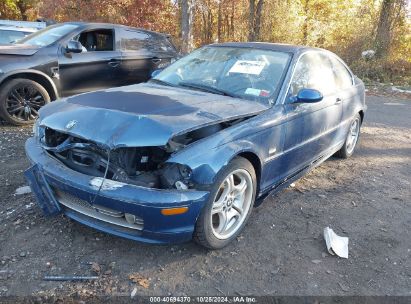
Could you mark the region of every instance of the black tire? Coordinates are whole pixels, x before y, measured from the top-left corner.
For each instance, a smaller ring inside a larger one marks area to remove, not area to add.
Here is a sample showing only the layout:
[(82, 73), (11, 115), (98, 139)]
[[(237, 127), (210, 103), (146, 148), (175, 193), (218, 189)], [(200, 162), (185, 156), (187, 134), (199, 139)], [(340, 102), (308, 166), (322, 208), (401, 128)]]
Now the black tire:
[[(216, 180), (210, 192), (210, 197), (200, 214), (197, 220), (193, 237), (195, 242), (209, 249), (220, 249), (226, 246), (235, 239), (244, 228), (250, 216), (255, 202), (257, 182), (255, 171), (253, 166), (247, 159), (240, 157), (236, 157), (224, 168), (217, 174)], [(219, 191), (221, 185), (230, 174), (238, 169), (242, 169), (247, 171), (251, 177), (253, 186), (251, 204), (246, 215), (242, 223), (233, 235), (226, 239), (220, 239), (215, 236), (212, 230), (212, 222), (211, 210), (218, 191)]]
[(32, 124), (38, 116), (38, 110), (51, 101), (50, 97), (46, 89), (38, 83), (31, 80), (21, 78), (17, 78), (6, 82), (0, 88), (0, 117), (4, 119), (4, 121), (13, 125), (25, 125)]
[(361, 123), (362, 123), (360, 114), (358, 112), (351, 121), (350, 124), (350, 128), (356, 120), (359, 125), (358, 130), (358, 135), (352, 148), (348, 147), (349, 139), (351, 135), (350, 129), (347, 133), (347, 135), (344, 143), (340, 150), (336, 152), (335, 156), (341, 158), (345, 159), (350, 157), (353, 153), (358, 142), (360, 134)]

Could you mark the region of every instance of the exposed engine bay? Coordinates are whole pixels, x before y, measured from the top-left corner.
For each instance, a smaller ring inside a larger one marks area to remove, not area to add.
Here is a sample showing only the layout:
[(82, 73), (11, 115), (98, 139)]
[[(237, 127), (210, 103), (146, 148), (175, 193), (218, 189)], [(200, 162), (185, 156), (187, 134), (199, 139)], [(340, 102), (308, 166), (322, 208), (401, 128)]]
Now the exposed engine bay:
[(250, 117), (229, 121), (207, 126), (172, 138), (165, 146), (157, 147), (124, 147), (108, 150), (91, 141), (90, 141), (48, 128), (44, 129), (44, 136), (41, 140), (45, 150), (64, 164), (71, 169), (90, 176), (101, 177), (120, 182), (149, 188), (164, 189), (178, 189), (183, 190), (195, 187), (190, 181), (191, 169), (185, 165), (165, 162), (170, 158), (171, 154), (200, 139), (205, 138), (235, 124), (250, 118)]

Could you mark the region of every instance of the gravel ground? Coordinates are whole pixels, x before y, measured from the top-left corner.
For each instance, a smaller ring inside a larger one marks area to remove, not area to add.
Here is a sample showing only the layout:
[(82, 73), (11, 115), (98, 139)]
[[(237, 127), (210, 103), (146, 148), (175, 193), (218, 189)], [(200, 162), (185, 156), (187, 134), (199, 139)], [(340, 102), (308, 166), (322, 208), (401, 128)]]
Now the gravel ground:
[[(31, 128), (17, 128), (0, 125), (0, 296), (72, 296), (91, 297), (109, 295), (130, 295), (134, 288), (137, 295), (397, 295), (411, 296), (410, 238), (411, 224), (411, 99), (377, 95), (368, 96), (368, 110), (358, 149), (353, 157), (347, 160), (330, 159), (286, 190), (269, 198), (259, 207), (255, 209), (245, 230), (232, 245), (218, 251), (207, 251), (192, 243), (173, 246), (158, 246), (146, 245), (104, 234), (60, 216), (49, 218), (43, 216), (31, 193), (15, 195), (16, 189), (26, 185), (22, 172), (29, 165), (24, 153), (24, 142), (31, 132)], [(349, 237), (349, 259), (338, 258), (327, 253), (322, 235), (325, 226), (331, 226), (337, 234)], [(99, 279), (88, 283), (52, 282), (42, 280), (45, 275), (97, 275)]]

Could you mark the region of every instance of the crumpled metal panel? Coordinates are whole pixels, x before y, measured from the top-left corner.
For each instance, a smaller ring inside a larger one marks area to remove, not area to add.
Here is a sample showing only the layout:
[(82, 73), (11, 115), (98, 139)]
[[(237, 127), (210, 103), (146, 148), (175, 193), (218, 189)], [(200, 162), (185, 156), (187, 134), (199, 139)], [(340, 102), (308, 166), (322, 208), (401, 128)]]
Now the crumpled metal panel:
[(204, 126), (260, 113), (270, 107), (257, 102), (180, 88), (168, 87), (147, 83), (78, 95), (49, 105), (41, 110), (41, 120), (40, 125), (96, 142), (109, 148), (149, 146), (164, 146), (172, 137)]

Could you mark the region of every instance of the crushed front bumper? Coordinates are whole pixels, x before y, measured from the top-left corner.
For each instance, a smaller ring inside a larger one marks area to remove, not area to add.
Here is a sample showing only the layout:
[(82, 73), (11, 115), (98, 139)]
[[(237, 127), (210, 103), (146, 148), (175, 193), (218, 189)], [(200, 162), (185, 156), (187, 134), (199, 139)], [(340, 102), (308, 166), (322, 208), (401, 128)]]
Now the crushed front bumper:
[[(111, 182), (109, 187), (103, 186), (99, 193), (95, 183), (96, 178), (71, 170), (43, 150), (35, 138), (29, 138), (25, 144), (26, 153), (32, 165), (25, 173), (26, 178), (40, 206), (45, 214), (52, 215), (62, 213), (79, 222), (99, 230), (119, 236), (143, 242), (160, 244), (182, 242), (191, 240), (197, 218), (208, 198), (209, 192), (192, 190), (162, 190), (139, 187), (133, 185)], [(188, 211), (182, 214), (167, 216), (160, 213), (163, 208), (188, 207)]]

